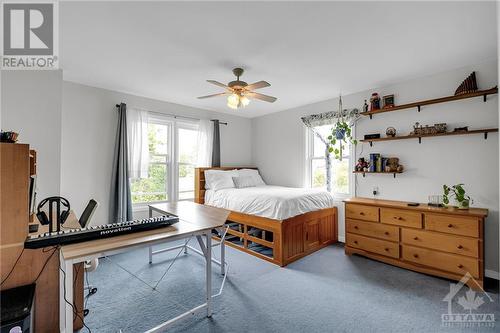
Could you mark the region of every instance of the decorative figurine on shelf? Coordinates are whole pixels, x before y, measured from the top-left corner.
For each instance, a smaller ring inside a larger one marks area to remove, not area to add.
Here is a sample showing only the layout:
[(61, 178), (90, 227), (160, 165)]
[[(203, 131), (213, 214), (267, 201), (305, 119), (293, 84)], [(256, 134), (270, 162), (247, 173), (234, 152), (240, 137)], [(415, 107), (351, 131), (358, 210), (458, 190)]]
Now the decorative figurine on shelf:
[(447, 130), (447, 124), (445, 123), (437, 123), (439, 124), (434, 124), (435, 130), (436, 128), (437, 133), (445, 133)]
[(395, 137), (396, 135), (396, 129), (393, 127), (388, 127), (386, 130), (386, 135), (389, 137)]
[(16, 143), (18, 139), (19, 134), (15, 132), (11, 131), (0, 131), (0, 142), (11, 143)]
[(429, 135), (441, 133), (445, 133), (447, 129), (447, 124), (445, 123), (434, 124), (433, 126), (425, 125), (425, 127), (416, 122), (414, 126), (414, 131), (411, 132), (410, 135)]
[(364, 101), (363, 112), (367, 112), (369, 111), (369, 107), (367, 103), (367, 102), (366, 98)]
[(359, 158), (355, 168), (356, 171), (363, 171), (368, 170), (369, 165), (368, 164), (364, 157), (360, 157), (362, 158)]
[(467, 94), (468, 93), (474, 92), (478, 90), (476, 79), (475, 72), (472, 72), (459, 86), (455, 91), (455, 95)]
[[(402, 167), (399, 163), (399, 158), (393, 157), (389, 158), (387, 158), (385, 169), (386, 172), (400, 172), (402, 171)], [(401, 167), (401, 170), (398, 169)]]
[(376, 93), (372, 93), (372, 95), (370, 99), (370, 110), (372, 111), (381, 109), (380, 108), (380, 99), (379, 94), (375, 92)]

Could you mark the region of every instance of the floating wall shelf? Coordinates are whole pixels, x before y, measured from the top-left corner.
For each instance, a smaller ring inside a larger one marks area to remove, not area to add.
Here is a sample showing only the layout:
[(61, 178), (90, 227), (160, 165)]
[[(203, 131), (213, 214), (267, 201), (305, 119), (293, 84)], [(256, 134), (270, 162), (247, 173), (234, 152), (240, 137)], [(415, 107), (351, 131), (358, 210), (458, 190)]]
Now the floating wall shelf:
[(380, 171), (382, 172), (367, 171), (369, 172), (361, 171), (353, 171), (353, 173), (358, 174), (362, 174), (364, 178), (366, 174), (393, 174), (394, 178), (396, 178), (396, 174), (400, 174), (404, 172), (400, 171), (402, 172), (395, 171), (397, 172), (386, 172)]
[(488, 139), (487, 138), (488, 133), (493, 132), (498, 132), (498, 128), (490, 128), (488, 129), (484, 129), (472, 130), (460, 132), (449, 132), (433, 134), (415, 135), (400, 136), (380, 138), (372, 139), (360, 140), (360, 142), (369, 142), (371, 147), (373, 144), (373, 142), (392, 141), (399, 140), (412, 139), (417, 138), (420, 144), (423, 137), (451, 136), (459, 135), (484, 134), (484, 139)]
[(360, 114), (365, 116), (369, 116), (370, 120), (374, 114), (397, 111), (405, 109), (413, 108), (417, 108), (418, 112), (420, 112), (422, 106), (441, 103), (458, 100), (472, 98), (482, 96), (485, 103), (488, 95), (497, 94), (499, 89), (496, 87), (490, 89), (477, 91), (476, 92), (450, 96), (427, 100), (400, 105), (380, 109), (372, 111), (362, 112)]

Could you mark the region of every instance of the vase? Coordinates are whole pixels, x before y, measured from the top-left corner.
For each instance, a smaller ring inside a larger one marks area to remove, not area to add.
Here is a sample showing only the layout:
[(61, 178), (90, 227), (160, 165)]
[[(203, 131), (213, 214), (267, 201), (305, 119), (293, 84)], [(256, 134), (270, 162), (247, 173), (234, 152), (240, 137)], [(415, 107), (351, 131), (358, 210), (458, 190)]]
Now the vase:
[(345, 130), (343, 129), (336, 129), (336, 135), (335, 133), (336, 139), (340, 140), (344, 139), (345, 134)]
[(462, 209), (464, 210), (469, 209), (470, 202), (471, 201), (466, 199), (460, 202), (457, 201), (458, 205), (458, 209)]

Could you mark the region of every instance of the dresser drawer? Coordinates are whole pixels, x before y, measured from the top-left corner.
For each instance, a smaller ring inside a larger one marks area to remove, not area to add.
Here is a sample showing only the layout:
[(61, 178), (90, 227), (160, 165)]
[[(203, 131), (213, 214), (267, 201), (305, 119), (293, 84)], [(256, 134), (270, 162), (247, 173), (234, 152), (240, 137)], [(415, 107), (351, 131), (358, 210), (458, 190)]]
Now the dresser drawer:
[(403, 245), (402, 250), (402, 258), (407, 261), (427, 266), (457, 274), (463, 275), (468, 272), (473, 276), (477, 278), (479, 277), (479, 261), (476, 259), (466, 257), (452, 254), (448, 254), (431, 250), (419, 248)]
[(355, 204), (346, 204), (346, 216), (347, 218), (363, 220), (368, 221), (379, 222), (379, 207), (368, 206)]
[(478, 258), (479, 256), (479, 240), (475, 239), (441, 234), (433, 232), (402, 228), (401, 238), (404, 244), (414, 245), (443, 251)]
[(351, 247), (361, 249), (370, 252), (394, 258), (399, 258), (399, 244), (377, 239), (362, 236), (350, 233), (346, 233), (346, 244)]
[(416, 228), (422, 228), (422, 216), (420, 212), (406, 210), (400, 209), (382, 208), (380, 213), (381, 217), (381, 222), (383, 223), (397, 225)]
[(350, 233), (358, 234), (397, 242), (399, 241), (399, 228), (394, 226), (383, 225), (379, 223), (367, 222), (362, 222), (362, 221), (346, 219), (346, 231)]
[(479, 237), (479, 220), (476, 218), (457, 216), (437, 214), (433, 214), (425, 213), (425, 229), (429, 230), (442, 232), (451, 234), (467, 236), (474, 237)]

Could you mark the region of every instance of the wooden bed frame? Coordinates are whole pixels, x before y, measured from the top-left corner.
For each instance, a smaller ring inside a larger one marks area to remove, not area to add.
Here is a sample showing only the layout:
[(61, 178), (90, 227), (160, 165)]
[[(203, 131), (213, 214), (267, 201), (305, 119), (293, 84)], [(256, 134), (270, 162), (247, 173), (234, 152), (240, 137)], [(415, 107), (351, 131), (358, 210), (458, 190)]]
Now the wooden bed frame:
[[(337, 208), (333, 207), (303, 214), (284, 220), (278, 220), (237, 212), (231, 212), (226, 223), (229, 227), (226, 238), (226, 244), (232, 247), (283, 267), (290, 263), (333, 243), (337, 242)], [(214, 167), (212, 168), (195, 168), (195, 203), (204, 204), (205, 192), (205, 182), (204, 171), (212, 169), (227, 170), (242, 169), (242, 167)], [(258, 169), (253, 166), (246, 169)], [(213, 238), (219, 238), (216, 233)]]

